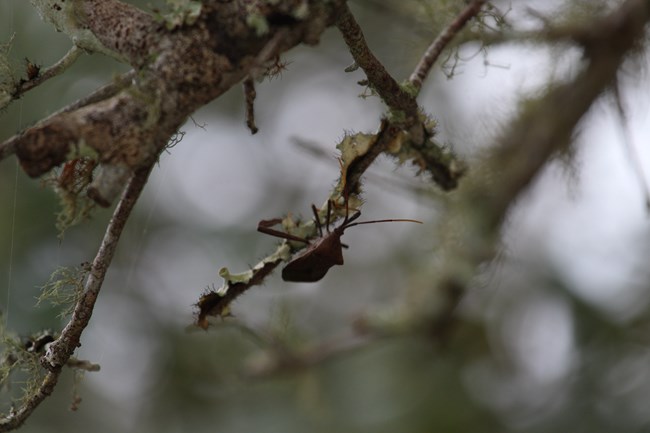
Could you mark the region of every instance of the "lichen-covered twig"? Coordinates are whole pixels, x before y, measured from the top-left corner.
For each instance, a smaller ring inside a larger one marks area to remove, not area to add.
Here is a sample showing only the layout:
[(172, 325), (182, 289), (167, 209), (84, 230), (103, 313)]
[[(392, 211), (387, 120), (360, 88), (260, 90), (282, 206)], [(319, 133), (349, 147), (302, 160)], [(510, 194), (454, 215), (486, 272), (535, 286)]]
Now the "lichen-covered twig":
[(282, 261), (287, 260), (290, 256), (290, 247), (284, 242), (275, 252), (261, 261), (251, 269), (245, 272), (238, 274), (231, 274), (227, 268), (222, 268), (219, 273), (224, 280), (223, 285), (217, 290), (209, 290), (201, 296), (196, 305), (198, 309), (196, 324), (203, 329), (207, 329), (209, 325), (208, 316), (217, 317), (225, 317), (230, 315), (230, 306), (233, 301), (242, 294), (253, 286), (261, 284), (266, 276), (270, 274)]
[(458, 181), (465, 172), (465, 165), (450, 152), (432, 140), (434, 133), (426, 116), (419, 110), (416, 100), (420, 87), (400, 85), (386, 70), (367, 45), (362, 31), (348, 7), (343, 7), (337, 22), (337, 26), (349, 48), (356, 65), (364, 71), (369, 83), (390, 109), (390, 116), (383, 120), (373, 145), (350, 166), (347, 175), (348, 181), (345, 192), (354, 192), (358, 190), (361, 177), (377, 156), (386, 150), (390, 143), (394, 143), (403, 130), (407, 136), (402, 135), (399, 140), (399, 145), (402, 149), (401, 156), (406, 156), (423, 169), (431, 174), (435, 182), (446, 191), (456, 188)]
[(26, 80), (21, 80), (17, 87), (12, 95), (15, 100), (28, 91), (40, 85), (46, 81), (62, 73), (73, 64), (80, 56), (84, 51), (75, 45), (65, 54), (66, 55), (49, 68), (38, 70), (33, 77)]
[(408, 117), (416, 118), (418, 109), (414, 96), (405, 91), (400, 85), (388, 72), (380, 61), (374, 55), (367, 45), (362, 30), (347, 5), (342, 7), (336, 24), (350, 50), (355, 62), (366, 74), (369, 84), (391, 109), (405, 112)]
[(30, 415), (43, 400), (52, 393), (57, 382), (63, 366), (67, 364), (75, 350), (80, 344), (80, 337), (90, 320), (96, 300), (102, 286), (103, 280), (110, 265), (121, 234), (131, 212), (145, 185), (151, 169), (150, 167), (133, 174), (122, 197), (116, 208), (107, 228), (104, 238), (90, 269), (88, 278), (85, 283), (84, 290), (76, 304), (70, 320), (57, 339), (48, 346), (46, 353), (41, 360), (42, 365), (49, 370), (38, 391), (28, 398), (21, 407), (13, 411), (0, 420), (0, 432), (9, 431), (19, 427)]
[[(358, 197), (361, 191), (361, 177), (380, 153), (384, 151), (399, 153), (403, 144), (404, 134), (400, 127), (384, 120), (377, 134), (358, 134), (346, 136), (337, 147), (341, 151), (340, 164), (340, 177), (325, 205), (316, 211), (323, 222), (327, 211), (327, 203), (334, 204), (329, 222), (333, 222), (341, 216), (345, 217), (350, 209), (356, 209), (360, 204)], [(286, 240), (275, 252), (263, 260), (250, 270), (240, 274), (233, 275), (225, 268), (220, 271), (225, 283), (217, 290), (209, 290), (201, 296), (197, 303), (198, 311), (196, 324), (204, 329), (209, 326), (207, 316), (224, 317), (230, 315), (230, 304), (244, 292), (261, 283), (281, 262), (289, 259), (292, 253), (306, 247), (306, 243), (300, 243), (300, 247), (290, 248)], [(300, 238), (309, 241), (318, 236), (316, 223), (312, 220), (296, 225), (291, 216), (283, 219), (272, 220), (273, 224), (282, 222), (286, 229), (289, 228), (290, 235), (296, 235)], [(440, 173), (439, 183), (454, 187), (462, 172), (459, 170), (455, 172), (442, 169)], [(455, 164), (451, 163), (447, 166), (454, 171)], [(447, 180), (442, 182), (443, 177)]]
[(438, 36), (427, 49), (409, 79), (410, 82), (415, 88), (419, 92), (432, 67), (444, 49), (471, 18), (477, 15), (487, 0), (473, 0)]

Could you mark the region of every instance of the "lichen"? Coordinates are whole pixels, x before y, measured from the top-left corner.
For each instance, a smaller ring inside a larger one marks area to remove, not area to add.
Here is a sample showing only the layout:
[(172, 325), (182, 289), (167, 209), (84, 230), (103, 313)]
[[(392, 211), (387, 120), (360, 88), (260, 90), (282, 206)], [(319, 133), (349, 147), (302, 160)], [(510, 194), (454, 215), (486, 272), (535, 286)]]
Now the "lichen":
[(124, 57), (116, 51), (111, 50), (102, 44), (99, 40), (93, 33), (78, 22), (80, 0), (64, 1), (66, 0), (29, 0), (44, 21), (52, 24), (57, 31), (64, 33), (69, 36), (75, 45), (90, 52), (96, 52), (104, 54), (114, 58), (120, 61), (125, 61)]
[(41, 293), (38, 298), (37, 305), (46, 302), (60, 309), (59, 317), (66, 317), (70, 315), (84, 290), (84, 284), (89, 272), (90, 267), (87, 263), (77, 267), (61, 267), (56, 269), (51, 275), (47, 283), (41, 287)]
[[(358, 159), (365, 155), (371, 148), (378, 137), (374, 134), (355, 133), (357, 134), (346, 134), (339, 144), (336, 146), (340, 153), (339, 159), (340, 165), (340, 176), (331, 198), (335, 204), (339, 204), (339, 198), (343, 197), (346, 190), (348, 172), (351, 165)], [(349, 201), (348, 206), (355, 209), (356, 203)], [(348, 201), (353, 197), (347, 197)]]
[[(46, 345), (39, 342), (51, 342), (54, 338), (49, 331), (39, 331), (25, 338), (21, 338), (7, 331), (4, 325), (5, 319), (0, 316), (0, 349), (2, 355), (0, 361), (0, 386), (4, 392), (9, 393), (12, 405), (21, 405), (36, 393), (44, 376), (45, 372), (40, 366), (39, 359)], [(19, 383), (22, 385), (19, 389), (10, 385)], [(47, 334), (49, 338), (44, 339)]]
[(9, 60), (9, 53), (13, 40), (13, 35), (8, 42), (0, 45), (0, 109), (1, 109), (8, 105), (12, 99), (11, 95), (16, 85), (16, 79)]
[(269, 32), (269, 24), (265, 17), (258, 13), (250, 13), (246, 19), (247, 25), (255, 30), (256, 35), (259, 37), (264, 35)]
[(399, 85), (401, 89), (412, 97), (415, 98), (419, 95), (419, 90), (417, 86), (409, 80), (406, 80)]
[(97, 163), (95, 159), (87, 156), (73, 158), (65, 163), (61, 169), (53, 171), (43, 179), (44, 184), (51, 186), (59, 198), (60, 202), (61, 208), (57, 215), (56, 227), (59, 232), (59, 237), (63, 237), (65, 231), (69, 228), (88, 218), (96, 205), (86, 194), (87, 190), (93, 179), (93, 172)]
[(157, 20), (164, 22), (166, 28), (171, 31), (184, 26), (190, 26), (195, 23), (201, 13), (202, 8), (202, 4), (200, 1), (190, 0), (165, 0), (169, 9), (167, 13), (155, 15)]

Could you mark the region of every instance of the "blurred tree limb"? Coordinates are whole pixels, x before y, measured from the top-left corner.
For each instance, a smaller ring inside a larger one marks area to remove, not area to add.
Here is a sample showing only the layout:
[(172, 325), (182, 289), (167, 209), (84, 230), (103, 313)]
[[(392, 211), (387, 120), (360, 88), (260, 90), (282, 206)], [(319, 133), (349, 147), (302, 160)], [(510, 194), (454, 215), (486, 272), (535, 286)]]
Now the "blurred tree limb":
[(480, 264), (489, 261), (493, 258), (500, 229), (509, 211), (534, 179), (554, 156), (570, 145), (576, 126), (599, 96), (616, 84), (618, 72), (627, 55), (633, 54), (639, 47), (650, 19), (650, 4), (641, 0), (627, 0), (615, 11), (584, 27), (578, 28), (569, 37), (582, 45), (584, 57), (582, 69), (569, 82), (550, 85), (545, 95), (536, 100), (527, 101), (521, 113), (504, 132), (488, 155), (477, 163), (461, 187), (440, 228), (441, 245), (434, 265), (427, 270), (426, 285), (418, 284), (409, 285), (409, 298), (399, 311), (392, 309), (385, 313), (372, 314), (360, 320), (360, 326), (380, 332), (411, 332), (415, 327), (439, 337), (447, 330), (453, 319), (456, 307)]

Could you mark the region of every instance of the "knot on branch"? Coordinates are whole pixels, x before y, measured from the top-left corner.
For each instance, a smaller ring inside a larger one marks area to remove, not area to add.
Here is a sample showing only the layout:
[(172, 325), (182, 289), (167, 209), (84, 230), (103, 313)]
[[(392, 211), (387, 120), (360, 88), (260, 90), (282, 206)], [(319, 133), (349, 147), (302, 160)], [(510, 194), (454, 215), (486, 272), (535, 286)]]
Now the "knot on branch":
[(78, 130), (64, 121), (56, 124), (51, 123), (31, 128), (22, 135), (16, 145), (16, 154), (24, 171), (31, 177), (38, 177), (64, 162), (71, 150), (71, 146), (78, 142)]

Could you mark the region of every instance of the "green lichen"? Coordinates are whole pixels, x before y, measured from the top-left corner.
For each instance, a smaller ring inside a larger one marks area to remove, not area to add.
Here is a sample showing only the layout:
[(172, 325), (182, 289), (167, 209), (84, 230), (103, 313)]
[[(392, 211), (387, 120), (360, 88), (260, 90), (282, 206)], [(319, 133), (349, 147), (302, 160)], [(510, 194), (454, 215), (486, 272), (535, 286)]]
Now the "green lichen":
[[(3, 391), (8, 394), (12, 405), (19, 406), (31, 398), (37, 392), (46, 372), (41, 366), (39, 360), (45, 347), (44, 345), (39, 345), (38, 350), (34, 350), (35, 345), (31, 344), (43, 338), (44, 332), (35, 333), (25, 338), (21, 338), (8, 331), (4, 326), (5, 319), (0, 316), (0, 349), (1, 353), (0, 364), (0, 386)], [(20, 389), (11, 385), (20, 384)], [(52, 341), (52, 337), (45, 341)]]
[(8, 105), (12, 98), (11, 96), (16, 84), (16, 79), (10, 64), (9, 57), (9, 52), (10, 52), (13, 40), (13, 34), (8, 43), (0, 44), (0, 109)]
[(93, 173), (97, 163), (95, 159), (90, 157), (76, 157), (71, 154), (72, 158), (59, 169), (53, 171), (43, 179), (43, 183), (53, 189), (59, 198), (60, 204), (60, 210), (57, 214), (57, 219), (56, 226), (61, 239), (67, 229), (89, 218), (95, 207), (95, 202), (88, 197), (86, 192), (93, 178)]
[(400, 84), (400, 88), (409, 95), (414, 98), (418, 96), (419, 92), (419, 91), (418, 87), (408, 80), (406, 80)]
[(223, 286), (217, 291), (221, 296), (225, 295), (225, 291), (220, 290), (232, 284), (241, 283), (247, 283), (253, 278), (254, 274), (252, 270), (248, 270), (244, 272), (235, 274), (231, 273), (226, 267), (222, 267), (219, 271), (219, 276), (224, 279), (228, 283)]
[(365, 155), (374, 143), (377, 135), (373, 134), (355, 133), (357, 134), (347, 134), (336, 147), (340, 152), (340, 159), (343, 166), (346, 167), (354, 160), (359, 157)]
[(247, 25), (255, 30), (257, 36), (260, 37), (268, 33), (269, 31), (269, 24), (265, 17), (258, 13), (250, 13), (246, 19)]
[[(355, 133), (357, 134), (347, 134), (336, 147), (340, 152), (339, 160), (340, 164), (340, 176), (332, 194), (330, 198), (337, 204), (339, 199), (343, 196), (346, 188), (348, 171), (351, 165), (358, 159), (365, 155), (371, 148), (377, 138), (375, 134)], [(355, 209), (355, 204), (349, 201), (348, 206)], [(352, 197), (347, 198), (352, 200)]]
[(11, 102), (12, 98), (10, 94), (3, 90), (0, 90), (0, 110), (5, 107)]
[(97, 160), (100, 154), (92, 147), (86, 144), (85, 140), (82, 137), (74, 146), (70, 146), (70, 150), (66, 156), (66, 160), (70, 161), (75, 159), (82, 158), (89, 158), (95, 160)]
[(189, 26), (193, 25), (201, 14), (202, 4), (200, 1), (190, 0), (166, 0), (169, 10), (169, 12), (157, 15), (156, 18), (160, 21), (164, 22), (166, 28), (171, 31), (184, 26)]
[(220, 296), (224, 296), (227, 292), (229, 287), (234, 284), (251, 284), (256, 274), (268, 264), (287, 260), (292, 256), (288, 245), (284, 244), (277, 249), (274, 253), (268, 256), (256, 264), (253, 268), (241, 273), (231, 273), (225, 266), (219, 270), (219, 274), (224, 280), (224, 284), (216, 291)]
[(89, 272), (89, 265), (85, 264), (78, 267), (61, 267), (56, 269), (51, 275), (47, 283), (41, 287), (41, 293), (38, 298), (37, 305), (47, 302), (51, 305), (61, 309), (58, 317), (66, 317), (70, 315), (84, 291), (84, 284)]
[(402, 124), (406, 121), (408, 117), (404, 111), (400, 110), (392, 109), (392, 107), (389, 111), (388, 115), (388, 119), (390, 123), (395, 124)]
[(307, 2), (303, 2), (295, 8), (292, 12), (292, 16), (298, 20), (304, 20), (309, 14), (309, 5)]

